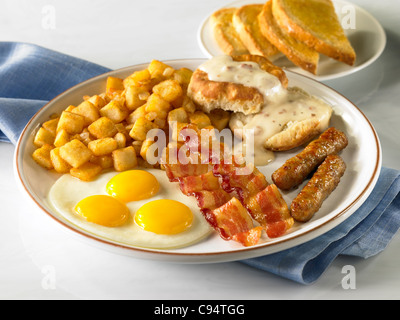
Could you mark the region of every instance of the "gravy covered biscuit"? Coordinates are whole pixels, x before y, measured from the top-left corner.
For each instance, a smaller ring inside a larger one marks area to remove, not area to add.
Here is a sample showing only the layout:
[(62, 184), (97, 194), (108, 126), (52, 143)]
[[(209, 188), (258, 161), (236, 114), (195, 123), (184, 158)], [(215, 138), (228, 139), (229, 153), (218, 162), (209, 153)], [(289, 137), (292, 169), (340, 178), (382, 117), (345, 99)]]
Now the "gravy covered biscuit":
[(254, 129), (257, 133), (255, 136), (256, 145), (262, 150), (261, 146), (266, 150), (277, 152), (290, 150), (305, 144), (315, 137), (328, 127), (332, 112), (332, 108), (322, 100), (296, 87), (291, 87), (285, 90), (286, 93), (283, 99), (279, 99), (274, 103), (264, 107), (258, 114), (246, 116), (240, 113), (234, 114), (231, 118), (230, 125), (231, 129), (239, 133), (242, 131), (238, 129)]
[(287, 78), (284, 70), (276, 66), (266, 58), (254, 55), (230, 56), (223, 55), (215, 57), (206, 62), (195, 71), (188, 88), (188, 94), (193, 100), (204, 112), (208, 113), (214, 110), (223, 110), (231, 112), (229, 127), (239, 139), (243, 140), (243, 145), (254, 145), (254, 152), (248, 156), (252, 157), (256, 166), (268, 165), (274, 158), (274, 152), (290, 150), (305, 144), (322, 132), (328, 127), (333, 110), (327, 103), (297, 87), (289, 87)]
[(282, 69), (274, 65), (267, 59), (260, 56), (250, 55), (232, 56), (223, 55), (214, 58), (206, 62), (195, 71), (190, 82), (188, 90), (188, 94), (194, 101), (205, 112), (210, 112), (215, 109), (221, 109), (226, 111), (239, 112), (246, 114), (253, 114), (258, 113), (265, 104), (269, 102), (269, 98), (282, 91), (281, 88), (286, 88), (288, 84), (287, 76)]

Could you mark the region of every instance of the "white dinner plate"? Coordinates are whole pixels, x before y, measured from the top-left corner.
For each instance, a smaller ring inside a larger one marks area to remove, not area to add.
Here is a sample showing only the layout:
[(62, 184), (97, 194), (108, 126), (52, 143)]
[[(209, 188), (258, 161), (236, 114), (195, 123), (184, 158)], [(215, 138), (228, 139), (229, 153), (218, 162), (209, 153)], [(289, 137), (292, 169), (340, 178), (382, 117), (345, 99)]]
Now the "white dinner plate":
[[(336, 11), (344, 29), (357, 54), (355, 65), (351, 66), (337, 61), (321, 54), (318, 69), (318, 74), (314, 75), (296, 66), (285, 57), (283, 56), (274, 61), (276, 65), (284, 67), (288, 70), (300, 73), (320, 81), (330, 80), (351, 74), (365, 68), (374, 62), (382, 53), (386, 45), (386, 35), (384, 29), (376, 19), (369, 13), (362, 8), (346, 1), (338, 0), (333, 0)], [(214, 39), (209, 18), (211, 14), (221, 8), (216, 8), (205, 18), (200, 27), (198, 33), (198, 42), (203, 52), (209, 57), (224, 54)], [(244, 5), (256, 3), (265, 3), (265, 0), (238, 0), (223, 7), (240, 7)]]
[[(81, 83), (55, 98), (40, 110), (28, 123), (17, 144), (15, 154), (15, 175), (22, 192), (40, 210), (32, 210), (32, 214), (43, 212), (61, 225), (63, 229), (83, 240), (107, 250), (140, 258), (183, 263), (204, 263), (230, 261), (256, 257), (277, 252), (298, 245), (314, 238), (330, 230), (350, 217), (366, 199), (372, 190), (380, 173), (381, 163), (381, 149), (379, 139), (373, 127), (366, 117), (354, 104), (332, 89), (310, 78), (287, 71), (290, 86), (297, 86), (325, 100), (333, 107), (334, 113), (330, 124), (347, 133), (349, 145), (341, 154), (347, 165), (347, 170), (339, 186), (325, 202), (320, 210), (310, 222), (295, 225), (287, 234), (279, 238), (268, 240), (253, 247), (244, 248), (230, 241), (224, 241), (215, 233), (208, 238), (194, 245), (182, 249), (166, 250), (155, 250), (129, 246), (96, 236), (78, 228), (54, 211), (47, 200), (47, 195), (51, 187), (60, 176), (39, 167), (33, 160), (31, 156), (34, 150), (33, 141), (36, 130), (54, 113), (60, 113), (66, 106), (78, 104), (84, 95), (92, 95), (104, 92), (106, 80), (109, 75), (123, 78), (138, 70), (146, 69), (147, 63), (110, 72)], [(271, 174), (287, 159), (300, 151), (278, 153), (273, 163), (260, 169), (271, 183)], [(167, 61), (166, 63), (175, 68), (185, 67), (195, 70), (205, 59)], [(283, 194), (288, 204), (296, 196), (297, 190)]]

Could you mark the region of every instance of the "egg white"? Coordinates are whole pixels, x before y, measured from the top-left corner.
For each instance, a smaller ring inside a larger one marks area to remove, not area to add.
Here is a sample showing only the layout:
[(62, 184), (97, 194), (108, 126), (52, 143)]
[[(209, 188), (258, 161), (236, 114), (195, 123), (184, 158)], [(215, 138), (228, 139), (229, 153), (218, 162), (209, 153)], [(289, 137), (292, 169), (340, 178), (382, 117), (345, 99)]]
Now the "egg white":
[[(125, 225), (114, 228), (107, 227), (95, 224), (87, 221), (82, 217), (75, 213), (74, 209), (77, 203), (87, 197), (94, 195), (107, 195), (106, 188), (107, 182), (119, 173), (113, 172), (104, 173), (95, 180), (90, 182), (84, 182), (67, 174), (60, 177), (52, 187), (48, 195), (48, 202), (58, 214), (78, 228), (83, 230), (97, 237), (125, 245), (144, 248), (157, 249), (172, 249), (186, 247), (202, 240), (208, 236), (212, 231), (212, 229), (202, 215), (197, 205), (195, 198), (186, 196), (182, 194), (177, 183), (171, 183), (168, 179), (164, 171), (155, 169), (139, 169), (147, 171), (154, 175), (160, 184), (160, 189), (157, 195), (148, 199), (134, 202), (130, 202), (126, 204), (131, 213), (129, 220)], [(190, 208), (194, 216), (192, 226), (188, 229), (181, 233), (173, 235), (161, 235), (146, 231), (139, 227), (134, 220), (134, 216), (137, 210), (146, 203), (159, 199), (169, 199), (178, 201), (184, 204)]]

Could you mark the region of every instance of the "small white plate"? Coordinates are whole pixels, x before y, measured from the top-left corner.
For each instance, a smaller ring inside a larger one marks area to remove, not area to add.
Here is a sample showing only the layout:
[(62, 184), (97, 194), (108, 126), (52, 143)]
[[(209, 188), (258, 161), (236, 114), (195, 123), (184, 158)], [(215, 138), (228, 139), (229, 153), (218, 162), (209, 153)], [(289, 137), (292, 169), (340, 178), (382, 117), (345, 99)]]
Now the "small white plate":
[[(274, 61), (276, 65), (284, 67), (288, 70), (302, 74), (320, 81), (330, 80), (351, 74), (365, 68), (374, 62), (382, 53), (386, 45), (386, 34), (383, 28), (377, 20), (369, 13), (363, 9), (351, 3), (340, 0), (333, 0), (336, 11), (344, 29), (357, 54), (357, 58), (354, 66), (350, 66), (332, 59), (321, 54), (318, 69), (318, 74), (314, 75), (296, 66), (285, 57), (283, 56)], [(199, 29), (198, 34), (198, 42), (203, 52), (209, 57), (223, 54), (214, 38), (209, 18), (211, 14), (221, 8), (217, 8), (204, 20)], [(265, 1), (257, 0), (238, 0), (223, 7), (240, 7), (244, 5), (258, 3), (265, 3)]]
[[(378, 137), (372, 125), (361, 111), (347, 99), (332, 89), (310, 78), (288, 71), (288, 75), (290, 86), (299, 86), (310, 93), (326, 100), (334, 109), (331, 125), (345, 132), (349, 140), (349, 145), (341, 154), (348, 168), (340, 184), (333, 194), (328, 198), (321, 209), (309, 223), (298, 224), (284, 236), (247, 248), (222, 240), (216, 233), (202, 242), (182, 249), (172, 250), (153, 250), (140, 248), (109, 241), (80, 229), (52, 210), (47, 200), (47, 196), (51, 187), (60, 176), (39, 167), (33, 160), (31, 156), (34, 150), (33, 141), (36, 129), (54, 113), (59, 113), (67, 106), (79, 103), (84, 95), (94, 95), (104, 91), (107, 77), (111, 75), (123, 78), (138, 70), (146, 68), (148, 63), (118, 70), (93, 78), (74, 87), (57, 97), (41, 109), (29, 122), (23, 132), (16, 147), (14, 164), (16, 180), (22, 192), (39, 210), (33, 210), (32, 214), (43, 212), (72, 234), (85, 241), (104, 249), (134, 257), (181, 263), (207, 263), (239, 260), (256, 257), (277, 252), (298, 245), (314, 238), (330, 230), (351, 216), (370, 194), (379, 176), (381, 165), (381, 149)], [(299, 150), (277, 154), (276, 160), (268, 166), (260, 169), (271, 183), (270, 175), (290, 157), (296, 154)], [(186, 67), (195, 70), (205, 59), (169, 61), (165, 62), (174, 68)], [(296, 196), (298, 191), (284, 193), (285, 200), (289, 203)]]

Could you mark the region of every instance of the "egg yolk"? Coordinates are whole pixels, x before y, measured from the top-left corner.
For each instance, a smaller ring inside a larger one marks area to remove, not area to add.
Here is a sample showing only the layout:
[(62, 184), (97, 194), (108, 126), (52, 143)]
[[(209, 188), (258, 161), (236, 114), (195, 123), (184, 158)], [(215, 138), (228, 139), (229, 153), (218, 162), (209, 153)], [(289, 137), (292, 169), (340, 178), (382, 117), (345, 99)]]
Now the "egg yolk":
[(161, 199), (163, 200), (155, 200), (144, 205), (135, 213), (135, 221), (140, 228), (158, 234), (169, 235), (181, 233), (186, 230), (192, 225), (193, 219), (193, 215), (190, 209), (185, 205), (177, 201), (173, 200)]
[(108, 194), (125, 203), (133, 201), (137, 201), (147, 199), (155, 195), (159, 191), (160, 185), (155, 176), (150, 173), (146, 171), (138, 170), (129, 170), (121, 173), (113, 177), (108, 183), (106, 187), (106, 190)]
[(95, 195), (84, 199), (77, 204), (75, 208), (75, 212), (84, 218), (89, 222), (108, 227), (116, 227), (121, 226), (126, 223), (128, 219), (130, 214), (129, 210), (126, 205), (122, 203), (116, 199), (106, 195)]

